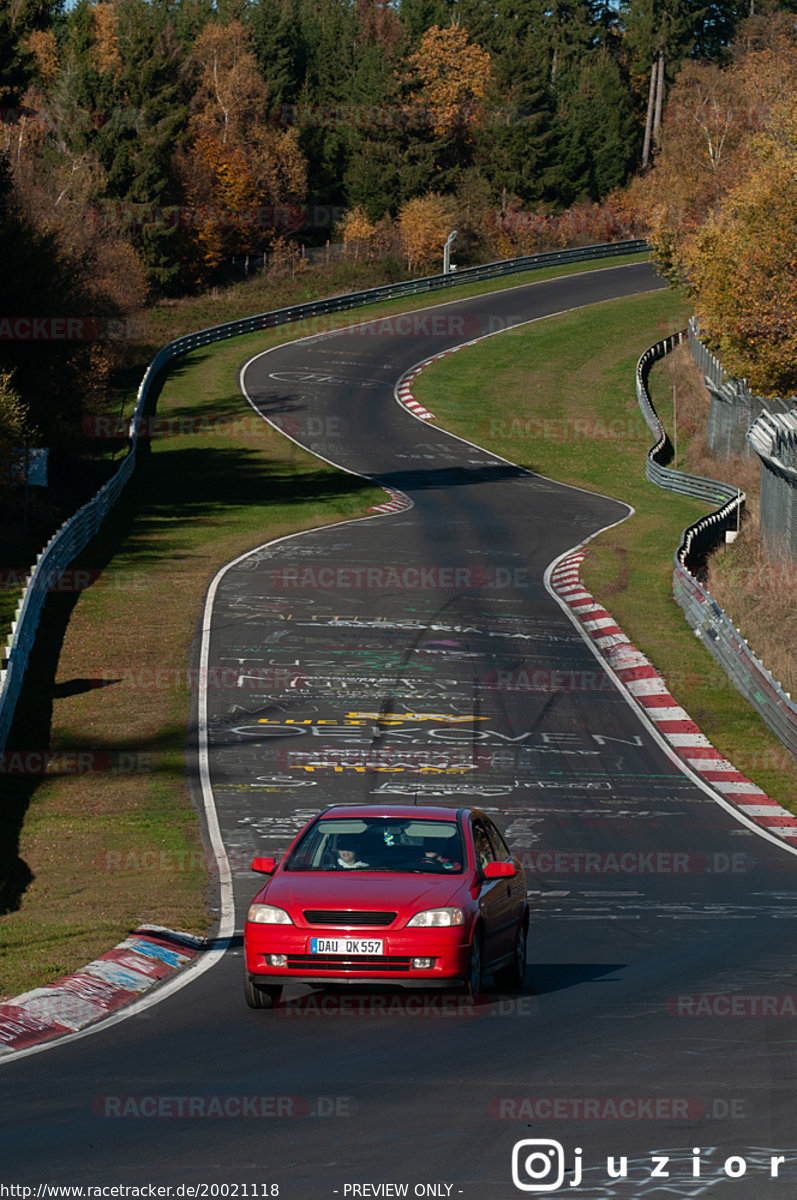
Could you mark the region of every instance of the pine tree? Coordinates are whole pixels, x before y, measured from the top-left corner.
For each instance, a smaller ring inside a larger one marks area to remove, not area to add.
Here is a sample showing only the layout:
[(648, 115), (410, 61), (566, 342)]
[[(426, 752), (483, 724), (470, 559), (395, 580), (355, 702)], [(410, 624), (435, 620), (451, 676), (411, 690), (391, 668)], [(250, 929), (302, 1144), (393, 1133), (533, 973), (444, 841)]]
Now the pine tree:
[(560, 80), (560, 109), (555, 128), (557, 153), (547, 177), (550, 198), (565, 207), (586, 197), (597, 202), (615, 188), (626, 183), (638, 159), (638, 138), (636, 121), (616, 63), (606, 50), (600, 49), (585, 59), (578, 69), (568, 72), (567, 82)]
[(492, 58), (494, 82), (487, 104), (487, 118), (476, 134), (477, 143), (476, 162), (492, 185), (498, 203), (508, 194), (514, 195), (526, 203), (538, 203), (548, 198), (545, 177), (553, 150), (555, 105), (555, 96), (549, 82), (550, 65), (548, 52), (541, 34), (543, 15), (509, 0), (500, 0), (499, 19), (493, 44)]

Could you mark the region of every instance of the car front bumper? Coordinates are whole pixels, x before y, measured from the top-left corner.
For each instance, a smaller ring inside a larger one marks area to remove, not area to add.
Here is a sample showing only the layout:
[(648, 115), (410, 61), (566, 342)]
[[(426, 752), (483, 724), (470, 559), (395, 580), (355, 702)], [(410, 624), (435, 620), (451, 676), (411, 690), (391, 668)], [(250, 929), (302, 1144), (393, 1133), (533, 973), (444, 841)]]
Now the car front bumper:
[[(266, 984), (309, 983), (369, 983), (390, 984), (401, 987), (444, 988), (456, 986), (467, 973), (470, 959), (469, 932), (462, 926), (445, 928), (395, 931), (327, 928), (321, 929), (258, 925), (250, 922), (246, 925), (244, 941), (246, 970), (255, 982)], [(332, 955), (311, 952), (311, 938), (320, 936), (325, 938), (378, 937), (383, 941), (383, 953), (379, 955)], [(285, 966), (274, 966), (270, 956), (285, 956)], [(412, 962), (418, 959), (431, 959), (432, 966), (418, 966)]]

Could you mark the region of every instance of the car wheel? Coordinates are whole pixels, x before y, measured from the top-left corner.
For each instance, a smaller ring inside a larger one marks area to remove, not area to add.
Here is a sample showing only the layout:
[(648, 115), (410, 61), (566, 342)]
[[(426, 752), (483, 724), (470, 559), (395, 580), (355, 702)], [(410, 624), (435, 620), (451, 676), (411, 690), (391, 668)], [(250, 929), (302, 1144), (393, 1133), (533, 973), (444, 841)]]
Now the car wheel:
[(282, 993), (282, 987), (278, 985), (272, 985), (256, 984), (247, 973), (244, 977), (244, 994), (247, 1005), (251, 1008), (258, 1009), (271, 1009), (279, 1000)]
[(482, 988), (483, 956), (483, 941), (481, 932), (477, 930), (473, 936), (468, 971), (464, 979), (463, 988), (465, 994), (468, 998), (472, 999), (481, 994)]
[(515, 989), (523, 987), (525, 978), (528, 928), (524, 921), (519, 928), (515, 944), (512, 961), (495, 972), (496, 983), (501, 987)]

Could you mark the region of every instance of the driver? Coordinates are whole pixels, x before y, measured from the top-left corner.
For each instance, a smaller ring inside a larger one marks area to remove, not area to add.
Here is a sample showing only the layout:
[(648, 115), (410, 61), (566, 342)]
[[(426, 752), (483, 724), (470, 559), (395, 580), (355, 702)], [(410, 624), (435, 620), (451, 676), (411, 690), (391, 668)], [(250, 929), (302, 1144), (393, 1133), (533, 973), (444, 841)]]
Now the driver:
[(459, 871), (461, 868), (461, 864), (445, 857), (435, 850), (426, 850), (424, 854), (424, 862), (440, 868), (446, 871)]

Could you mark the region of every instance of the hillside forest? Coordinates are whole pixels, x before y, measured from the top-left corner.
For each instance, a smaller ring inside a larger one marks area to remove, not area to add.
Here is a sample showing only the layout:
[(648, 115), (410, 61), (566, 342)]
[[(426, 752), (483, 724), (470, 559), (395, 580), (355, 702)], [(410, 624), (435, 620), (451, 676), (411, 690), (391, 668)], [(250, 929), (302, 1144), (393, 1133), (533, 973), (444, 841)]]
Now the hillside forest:
[[(764, 392), (797, 387), (797, 0), (696, 3), (691, 0), (613, 0), (136, 0), (0, 0), (0, 463), (10, 463), (14, 446), (48, 445), (57, 477), (89, 452), (80, 434), (86, 415), (105, 409), (116, 376), (135, 355), (135, 322), (149, 306), (226, 284), (242, 269), (310, 271), (313, 256), (335, 253), (352, 264), (377, 263), (383, 280), (439, 271), (445, 235), (457, 229), (456, 260), (465, 266), (558, 246), (646, 235), (663, 270), (688, 289), (708, 335), (728, 366)], [(0, 501), (13, 486), (7, 469), (0, 471)]]

